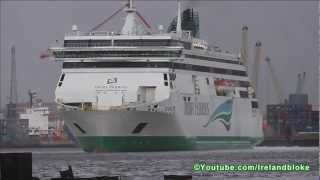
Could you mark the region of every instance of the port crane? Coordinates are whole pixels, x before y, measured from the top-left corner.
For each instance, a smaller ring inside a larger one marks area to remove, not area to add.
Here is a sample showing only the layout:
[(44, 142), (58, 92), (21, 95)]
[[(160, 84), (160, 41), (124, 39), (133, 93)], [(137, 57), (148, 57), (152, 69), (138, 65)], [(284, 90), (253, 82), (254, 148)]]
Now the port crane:
[(241, 41), (240, 58), (240, 62), (245, 65), (248, 70), (248, 63), (247, 65), (248, 61), (248, 26), (243, 26), (242, 29), (241, 37)]
[(257, 41), (255, 45), (254, 63), (253, 68), (253, 73), (252, 73), (253, 75), (252, 80), (254, 89), (255, 89), (256, 94), (257, 94), (258, 88), (259, 70), (261, 58), (261, 47), (262, 45), (260, 41)]
[(282, 102), (283, 96), (283, 91), (280, 85), (280, 83), (276, 75), (273, 67), (271, 63), (271, 59), (268, 57), (266, 57), (265, 60), (267, 64), (267, 68), (268, 68), (271, 79), (272, 84), (274, 88), (276, 96), (277, 96), (278, 103), (282, 103), (283, 101)]

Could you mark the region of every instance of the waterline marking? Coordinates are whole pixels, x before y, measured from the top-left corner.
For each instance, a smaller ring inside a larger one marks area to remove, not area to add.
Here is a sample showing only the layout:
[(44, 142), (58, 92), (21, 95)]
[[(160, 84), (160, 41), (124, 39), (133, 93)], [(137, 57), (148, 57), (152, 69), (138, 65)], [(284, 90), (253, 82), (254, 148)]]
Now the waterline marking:
[(287, 163), (281, 164), (271, 163), (261, 164), (263, 163), (243, 164), (212, 164), (206, 163), (202, 162), (204, 163), (194, 163), (193, 166), (193, 171), (202, 172), (305, 172), (310, 171), (310, 167), (308, 164), (298, 163)]

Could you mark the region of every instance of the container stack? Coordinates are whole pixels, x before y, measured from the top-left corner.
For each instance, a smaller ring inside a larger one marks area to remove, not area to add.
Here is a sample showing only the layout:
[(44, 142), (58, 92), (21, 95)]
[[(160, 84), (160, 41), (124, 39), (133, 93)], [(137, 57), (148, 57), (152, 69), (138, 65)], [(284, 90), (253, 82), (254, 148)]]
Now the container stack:
[(312, 110), (312, 106), (310, 105), (285, 104), (281, 105), (267, 105), (267, 121), (269, 125), (277, 134), (273, 134), (278, 136), (285, 135), (285, 131), (286, 125), (290, 125), (291, 129), (292, 127), (295, 132), (307, 132), (316, 131), (319, 123), (318, 124), (317, 112), (313, 111)]

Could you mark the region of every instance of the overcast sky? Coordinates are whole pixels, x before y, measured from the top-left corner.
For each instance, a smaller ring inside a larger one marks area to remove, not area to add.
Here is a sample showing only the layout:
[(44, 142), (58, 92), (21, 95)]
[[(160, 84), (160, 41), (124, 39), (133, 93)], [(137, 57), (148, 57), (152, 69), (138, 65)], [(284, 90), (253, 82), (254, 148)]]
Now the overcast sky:
[[(249, 28), (249, 61), (253, 62), (254, 44), (259, 39), (262, 43), (262, 59), (266, 56), (270, 57), (285, 97), (295, 91), (297, 80), (297, 73), (305, 71), (308, 75), (304, 90), (309, 96), (309, 103), (318, 104), (318, 89), (319, 85), (318, 76), (318, 1), (246, 1), (202, 1), (196, 0), (192, 2), (183, 1), (183, 7), (191, 6), (200, 12), (200, 37), (212, 44), (218, 45), (223, 49), (239, 53), (241, 28), (245, 23)], [(123, 2), (115, 1), (91, 1), (0, 1), (1, 8), (0, 13), (0, 32), (1, 46), (2, 104), (6, 103), (9, 92), (10, 57), (10, 46), (14, 44), (16, 48), (18, 91), (19, 101), (28, 101), (28, 89), (40, 89), (39, 96), (46, 101), (52, 102), (54, 98), (54, 90), (60, 74), (60, 66), (57, 62), (39, 59), (40, 52), (44, 51), (57, 39), (63, 39), (64, 34), (71, 31), (71, 26), (76, 23), (81, 31), (87, 31), (102, 21), (122, 6)], [(145, 1), (135, 1), (134, 4), (139, 11), (152, 26), (156, 27), (160, 24), (167, 26), (176, 13), (176, 1)], [(262, 62), (260, 70), (259, 95), (265, 103), (276, 103), (277, 99), (273, 92), (270, 78), (267, 74), (266, 64)]]

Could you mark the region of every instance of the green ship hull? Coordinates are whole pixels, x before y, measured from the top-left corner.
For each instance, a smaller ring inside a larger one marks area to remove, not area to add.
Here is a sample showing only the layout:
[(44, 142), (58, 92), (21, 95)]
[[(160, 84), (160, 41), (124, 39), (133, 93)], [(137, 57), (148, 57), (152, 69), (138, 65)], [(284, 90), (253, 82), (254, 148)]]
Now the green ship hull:
[(245, 137), (198, 137), (192, 138), (180, 136), (112, 136), (103, 136), (99, 137), (87, 136), (78, 137), (79, 142), (83, 149), (87, 152), (133, 152), (156, 151), (177, 151), (200, 150), (225, 149), (230, 149), (239, 148), (237, 149), (251, 148), (261, 142), (263, 138)]

